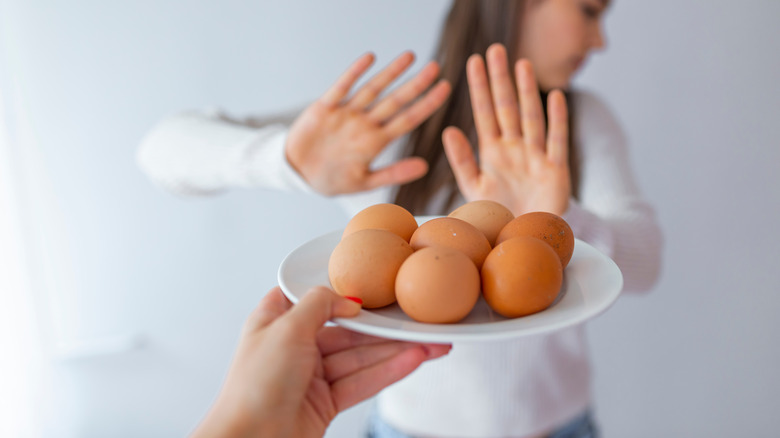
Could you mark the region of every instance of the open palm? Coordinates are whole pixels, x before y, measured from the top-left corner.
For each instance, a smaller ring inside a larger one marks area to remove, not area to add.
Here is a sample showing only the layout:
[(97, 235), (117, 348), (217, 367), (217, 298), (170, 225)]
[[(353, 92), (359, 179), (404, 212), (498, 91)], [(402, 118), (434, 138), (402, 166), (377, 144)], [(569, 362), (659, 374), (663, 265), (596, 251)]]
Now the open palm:
[(286, 153), (288, 160), (314, 190), (326, 195), (332, 195), (364, 191), (387, 185), (402, 184), (423, 176), (428, 171), (427, 163), (419, 157), (406, 158), (380, 169), (373, 169), (371, 165), (376, 156), (392, 141), (414, 129), (443, 104), (450, 92), (450, 84), (442, 80), (429, 89), (439, 73), (439, 66), (434, 62), (429, 63), (413, 78), (386, 96), (380, 98), (381, 93), (399, 77), (413, 62), (414, 56), (409, 52), (405, 52), (351, 96), (349, 94), (354, 85), (374, 61), (373, 54), (367, 54), (358, 59), (323, 96), (308, 107), (291, 126), (286, 145)]
[(446, 153), (461, 192), (467, 200), (488, 199), (501, 203), (518, 215), (531, 211), (546, 211), (561, 215), (567, 209), (571, 186), (568, 164), (568, 116), (564, 94), (557, 90), (550, 93), (548, 104), (549, 131), (546, 127), (540, 96), (530, 63), (526, 60), (519, 60), (515, 67), (517, 93), (510, 77), (506, 52), (503, 46), (494, 43), (487, 51), (488, 77), (482, 57), (474, 54), (467, 63), (467, 74), (478, 141), (479, 163), (476, 158), (465, 134), (458, 128), (450, 127), (443, 132), (443, 141)]

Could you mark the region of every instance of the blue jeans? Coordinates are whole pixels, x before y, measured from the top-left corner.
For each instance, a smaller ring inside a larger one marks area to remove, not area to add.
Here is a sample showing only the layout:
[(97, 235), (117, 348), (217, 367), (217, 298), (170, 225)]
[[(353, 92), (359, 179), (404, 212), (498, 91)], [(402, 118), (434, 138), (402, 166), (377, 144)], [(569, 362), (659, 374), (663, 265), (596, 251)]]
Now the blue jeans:
[[(545, 438), (598, 438), (599, 434), (594, 422), (591, 412), (588, 410), (571, 421), (551, 433)], [(368, 438), (412, 438), (414, 437), (402, 433), (385, 422), (380, 418), (376, 409), (374, 408), (371, 413), (369, 418), (368, 429), (366, 436)]]

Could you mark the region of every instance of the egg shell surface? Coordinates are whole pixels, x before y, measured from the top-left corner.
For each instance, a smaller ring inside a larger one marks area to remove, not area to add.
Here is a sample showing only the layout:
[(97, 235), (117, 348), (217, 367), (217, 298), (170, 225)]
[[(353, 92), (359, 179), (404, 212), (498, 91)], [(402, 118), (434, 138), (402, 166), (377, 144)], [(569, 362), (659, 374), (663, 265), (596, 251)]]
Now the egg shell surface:
[(428, 221), (419, 226), (412, 236), (410, 242), (411, 246), (415, 250), (431, 246), (443, 246), (463, 252), (472, 260), (479, 270), (491, 249), (489, 241), (481, 231), (467, 222), (460, 219), (448, 217), (440, 217)]
[(560, 291), (563, 279), (563, 269), (558, 256), (550, 246), (541, 240), (533, 237), (523, 236), (509, 239), (497, 245), (487, 257), (481, 271), (482, 288), (483, 296), (490, 307), (498, 313), (508, 318), (520, 317), (539, 312), (547, 308), (554, 302)]
[(510, 210), (503, 205), (497, 202), (488, 200), (478, 200), (466, 203), (451, 212), (448, 216), (461, 219), (473, 225), (482, 232), (487, 238), (492, 247), (494, 246), (499, 233), (507, 223), (514, 219), (514, 216)]
[(399, 205), (388, 203), (383, 203), (370, 206), (362, 210), (353, 216), (347, 224), (342, 236), (343, 237), (362, 229), (381, 229), (388, 230), (398, 235), (408, 242), (418, 226), (417, 222), (413, 215), (407, 210)]
[(480, 276), (478, 270), (470, 258), (458, 250), (440, 246), (430, 246), (417, 251), (405, 260), (398, 272), (396, 280), (396, 296), (399, 305), (406, 315), (419, 322), (432, 323), (455, 323), (466, 317), (474, 307), (480, 295)]
[(328, 275), (332, 287), (339, 295), (361, 298), (364, 308), (376, 308), (395, 303), (395, 279), (398, 271), (405, 259), (413, 253), (413, 248), (402, 238), (389, 230), (371, 229), (357, 231), (342, 238), (330, 255), (328, 266)]
[(539, 211), (537, 212), (531, 212), (518, 216), (507, 224), (500, 232), (496, 242), (499, 244), (513, 237), (528, 236), (538, 238), (549, 244), (559, 257), (563, 268), (567, 266), (573, 254), (575, 242), (573, 231), (567, 222), (561, 217), (552, 213)]

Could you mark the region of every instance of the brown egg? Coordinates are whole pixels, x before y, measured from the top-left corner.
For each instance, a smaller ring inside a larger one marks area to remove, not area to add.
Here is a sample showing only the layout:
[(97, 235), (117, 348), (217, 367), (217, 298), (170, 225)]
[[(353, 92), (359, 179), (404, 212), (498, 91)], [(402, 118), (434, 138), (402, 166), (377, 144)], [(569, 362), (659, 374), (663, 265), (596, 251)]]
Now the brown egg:
[(361, 298), (364, 308), (375, 308), (384, 306), (395, 302), (395, 279), (399, 268), (406, 258), (413, 253), (411, 246), (403, 239), (391, 231), (375, 229), (358, 230), (343, 238), (333, 250), (329, 259), (328, 272), (332, 288), (340, 295)]
[(461, 219), (473, 225), (482, 232), (487, 238), (492, 247), (494, 246), (498, 235), (502, 228), (514, 218), (514, 216), (511, 211), (500, 203), (488, 200), (478, 200), (464, 204), (453, 211), (447, 216)]
[(490, 244), (484, 234), (471, 224), (460, 219), (447, 217), (431, 219), (419, 226), (412, 236), (410, 242), (411, 246), (415, 250), (434, 245), (443, 246), (458, 250), (467, 255), (474, 263), (479, 270), (491, 249)]
[(558, 256), (553, 249), (538, 238), (524, 236), (509, 239), (497, 245), (488, 256), (481, 271), (482, 288), (483, 296), (490, 307), (498, 313), (508, 318), (512, 318), (529, 315), (546, 309), (553, 303), (559, 293), (563, 278), (563, 270)]
[(381, 229), (388, 230), (398, 235), (408, 242), (418, 226), (417, 222), (413, 215), (407, 210), (400, 206), (388, 203), (383, 203), (370, 206), (362, 210), (352, 217), (345, 228), (342, 237), (350, 234), (358, 230), (367, 229)]
[(517, 217), (507, 224), (500, 232), (496, 242), (498, 244), (513, 237), (528, 236), (539, 238), (549, 244), (558, 255), (563, 268), (567, 266), (572, 256), (575, 243), (575, 239), (572, 230), (566, 221), (559, 216), (552, 213), (538, 211), (527, 213)]
[(406, 315), (420, 322), (433, 323), (455, 323), (467, 316), (477, 302), (480, 292), (480, 277), (477, 268), (469, 257), (457, 250), (440, 246), (432, 246), (420, 249), (406, 259), (397, 274), (395, 287), (398, 304)]

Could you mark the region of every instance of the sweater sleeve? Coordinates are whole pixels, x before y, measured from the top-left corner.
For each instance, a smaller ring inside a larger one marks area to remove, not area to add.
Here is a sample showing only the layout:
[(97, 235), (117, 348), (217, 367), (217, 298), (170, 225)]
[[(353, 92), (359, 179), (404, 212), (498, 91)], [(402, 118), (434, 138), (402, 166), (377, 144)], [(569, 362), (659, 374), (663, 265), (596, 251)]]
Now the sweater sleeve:
[(217, 111), (190, 111), (165, 118), (144, 137), (137, 153), (138, 165), (154, 183), (171, 192), (180, 195), (211, 195), (233, 188), (254, 187), (311, 192), (311, 188), (289, 164), (285, 154), (285, 143), (291, 118), (282, 117), (266, 123), (257, 119), (235, 120)]
[(575, 139), (579, 154), (580, 172), (580, 200), (572, 200), (564, 217), (571, 226), (576, 237), (592, 245), (612, 258), (621, 270), (624, 278), (624, 290), (628, 292), (638, 292), (650, 290), (659, 278), (661, 266), (662, 236), (653, 208), (642, 196), (631, 171), (626, 138), (618, 123), (606, 106), (593, 95), (578, 93), (574, 96), (577, 119)]

